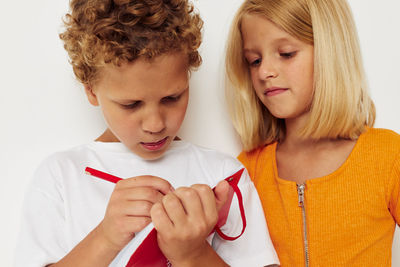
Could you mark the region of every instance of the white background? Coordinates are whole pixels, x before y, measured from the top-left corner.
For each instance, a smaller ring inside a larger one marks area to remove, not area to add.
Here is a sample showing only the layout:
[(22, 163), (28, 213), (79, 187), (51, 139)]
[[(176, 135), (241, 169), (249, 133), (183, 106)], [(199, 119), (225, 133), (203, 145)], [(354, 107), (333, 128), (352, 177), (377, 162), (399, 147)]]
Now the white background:
[[(19, 225), (20, 211), (24, 192), (31, 175), (38, 164), (44, 157), (55, 151), (69, 148), (89, 141), (97, 137), (105, 127), (98, 110), (87, 103), (81, 86), (75, 81), (65, 53), (58, 37), (61, 27), (61, 17), (68, 9), (68, 0), (10, 1), (1, 0), (0, 29), (0, 120), (1, 124), (0, 139), (0, 209), (1, 213), (0, 226), (0, 266), (11, 266), (14, 248)], [(181, 137), (198, 144), (214, 148), (236, 156), (240, 150), (240, 146), (226, 114), (223, 90), (223, 64), (224, 46), (228, 27), (234, 12), (242, 1), (238, 0), (194, 0), (205, 22), (204, 31), (204, 40), (201, 50), (204, 62), (199, 71), (193, 74), (191, 85), (191, 98), (188, 113), (181, 131)], [(400, 132), (400, 67), (400, 17), (397, 13), (400, 9), (400, 1), (396, 0), (370, 1), (362, 0), (350, 0), (359, 32), (365, 65), (373, 98), (377, 108), (377, 119), (376, 126), (387, 128)], [(393, 266), (400, 266), (400, 241), (395, 239), (393, 255)]]

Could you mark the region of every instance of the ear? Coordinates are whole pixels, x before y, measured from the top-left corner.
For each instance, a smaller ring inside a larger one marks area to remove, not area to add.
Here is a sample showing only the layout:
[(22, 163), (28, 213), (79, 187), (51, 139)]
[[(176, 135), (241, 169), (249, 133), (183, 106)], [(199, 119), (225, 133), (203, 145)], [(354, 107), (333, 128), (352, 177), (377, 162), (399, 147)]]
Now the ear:
[(87, 96), (89, 102), (94, 106), (99, 106), (99, 102), (98, 101), (97, 96), (94, 92), (92, 86), (89, 84), (84, 84), (85, 92)]

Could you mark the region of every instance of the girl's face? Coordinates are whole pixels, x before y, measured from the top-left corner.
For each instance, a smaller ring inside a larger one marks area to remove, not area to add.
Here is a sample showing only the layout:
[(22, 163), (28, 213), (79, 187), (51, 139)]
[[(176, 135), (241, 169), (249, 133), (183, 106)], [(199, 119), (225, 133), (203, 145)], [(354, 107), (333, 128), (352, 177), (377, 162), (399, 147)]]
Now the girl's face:
[(133, 63), (125, 64), (120, 67), (108, 66), (103, 69), (101, 79), (95, 84), (93, 88), (87, 87), (86, 91), (90, 102), (101, 107), (105, 119), (108, 125), (109, 133), (104, 141), (113, 142), (121, 142), (133, 152), (144, 159), (153, 160), (161, 157), (176, 136), (184, 118), (188, 102), (189, 91), (187, 55), (179, 53), (160, 56), (151, 61), (141, 58), (137, 59)]
[(296, 119), (303, 115), (308, 113), (312, 101), (313, 91), (313, 46), (300, 41), (278, 27), (270, 21), (258, 15), (252, 15), (248, 14), (243, 17), (241, 28), (243, 43), (243, 48), (245, 59), (247, 60), (252, 81), (256, 94), (273, 116), (283, 119)]

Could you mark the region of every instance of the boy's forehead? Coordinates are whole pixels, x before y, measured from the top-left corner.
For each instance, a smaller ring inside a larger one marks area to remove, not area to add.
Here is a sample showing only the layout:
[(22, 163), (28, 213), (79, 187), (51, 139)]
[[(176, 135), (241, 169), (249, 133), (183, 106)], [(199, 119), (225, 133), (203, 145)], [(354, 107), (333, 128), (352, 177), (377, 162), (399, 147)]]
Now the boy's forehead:
[(103, 74), (111, 76), (123, 76), (127, 74), (133, 74), (137, 73), (141, 75), (149, 72), (153, 74), (160, 73), (186, 72), (189, 70), (188, 55), (184, 53), (180, 52), (181, 53), (175, 53), (163, 54), (153, 58), (140, 57), (130, 62), (123, 62), (118, 66), (110, 64), (106, 65), (103, 69)]
[(173, 92), (187, 86), (189, 73), (188, 55), (181, 53), (176, 53), (174, 54), (167, 54), (152, 59), (140, 58), (132, 62), (123, 63), (119, 66), (107, 65), (101, 70), (101, 77), (98, 82), (98, 86), (106, 88), (120, 94), (127, 94), (134, 91), (139, 94), (144, 89), (149, 90), (158, 88), (160, 91), (169, 92)]

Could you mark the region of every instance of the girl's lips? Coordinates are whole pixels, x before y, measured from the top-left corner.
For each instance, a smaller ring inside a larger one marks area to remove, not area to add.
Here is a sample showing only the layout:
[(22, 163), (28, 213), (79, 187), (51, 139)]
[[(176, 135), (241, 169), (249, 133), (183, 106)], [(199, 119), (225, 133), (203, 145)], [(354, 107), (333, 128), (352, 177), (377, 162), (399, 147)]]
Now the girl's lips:
[(287, 89), (288, 91), (288, 88), (284, 88), (272, 87), (274, 88), (269, 88), (264, 91), (264, 95), (269, 96), (274, 96), (282, 93), (286, 91)]
[(165, 145), (168, 138), (169, 137), (165, 137), (165, 138), (159, 141), (150, 143), (141, 142), (141, 144), (145, 149), (153, 151), (159, 150)]

